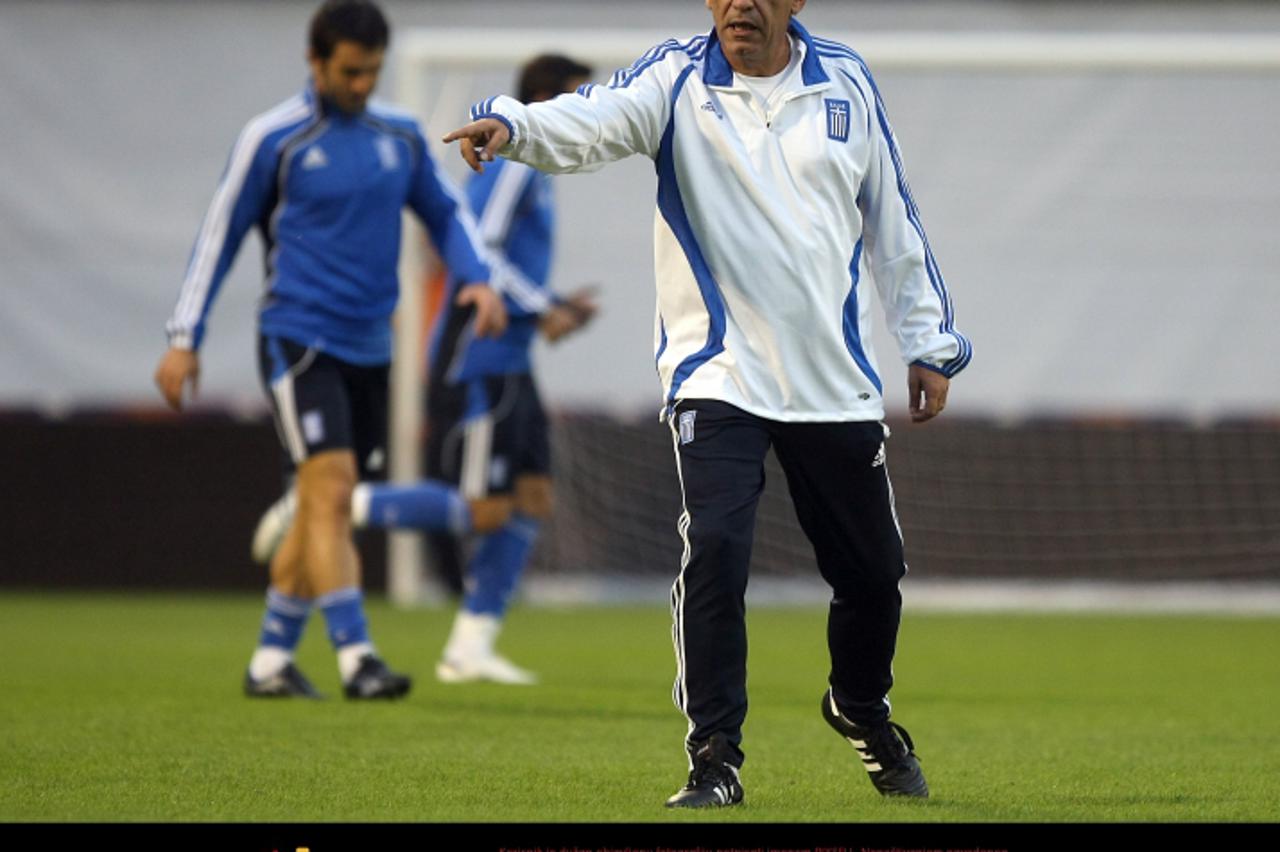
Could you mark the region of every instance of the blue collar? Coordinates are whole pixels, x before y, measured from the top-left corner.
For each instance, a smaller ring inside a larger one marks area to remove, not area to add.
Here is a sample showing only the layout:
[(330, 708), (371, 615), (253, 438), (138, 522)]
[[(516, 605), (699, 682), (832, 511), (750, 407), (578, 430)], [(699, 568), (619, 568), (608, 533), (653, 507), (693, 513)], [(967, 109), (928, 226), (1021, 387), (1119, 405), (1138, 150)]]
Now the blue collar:
[[(718, 34), (713, 26), (708, 39), (708, 45), (703, 74), (704, 82), (708, 85), (728, 87), (732, 85), (734, 72), (724, 55), (718, 39)], [(802, 82), (806, 86), (829, 82), (829, 77), (822, 66), (817, 50), (808, 31), (793, 17), (789, 22), (788, 33), (794, 35), (804, 42), (806, 48), (802, 64)]]
[(344, 121), (353, 121), (361, 118), (368, 112), (367, 108), (360, 113), (353, 115), (345, 112), (336, 107), (326, 98), (319, 95), (313, 78), (308, 78), (304, 91), (304, 99), (317, 115), (331, 120)]

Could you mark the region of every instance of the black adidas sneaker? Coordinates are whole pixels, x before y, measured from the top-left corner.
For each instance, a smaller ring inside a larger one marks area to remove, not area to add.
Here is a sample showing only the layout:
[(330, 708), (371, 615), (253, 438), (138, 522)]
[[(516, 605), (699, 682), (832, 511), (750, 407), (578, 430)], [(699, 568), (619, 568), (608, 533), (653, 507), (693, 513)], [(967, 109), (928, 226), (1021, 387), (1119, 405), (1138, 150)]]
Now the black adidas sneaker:
[(721, 734), (714, 734), (692, 751), (693, 766), (686, 785), (666, 801), (666, 806), (673, 808), (696, 808), (729, 806), (741, 803), (743, 799), (743, 789), (739, 780), (738, 768), (731, 762), (735, 751)]
[(299, 697), (313, 699), (323, 699), (325, 696), (318, 692), (296, 666), (291, 661), (275, 674), (257, 681), (246, 670), (243, 688), (246, 696), (265, 698)]
[(928, 798), (928, 787), (914, 751), (914, 745), (907, 731), (896, 723), (888, 721), (875, 725), (864, 726), (853, 723), (841, 714), (835, 702), (832, 692), (828, 690), (822, 699), (822, 713), (829, 725), (850, 742), (858, 753), (872, 783), (882, 795)]
[(380, 658), (372, 654), (367, 654), (360, 659), (359, 667), (350, 682), (344, 684), (344, 693), (348, 699), (397, 699), (408, 693), (411, 687), (411, 678), (391, 671)]

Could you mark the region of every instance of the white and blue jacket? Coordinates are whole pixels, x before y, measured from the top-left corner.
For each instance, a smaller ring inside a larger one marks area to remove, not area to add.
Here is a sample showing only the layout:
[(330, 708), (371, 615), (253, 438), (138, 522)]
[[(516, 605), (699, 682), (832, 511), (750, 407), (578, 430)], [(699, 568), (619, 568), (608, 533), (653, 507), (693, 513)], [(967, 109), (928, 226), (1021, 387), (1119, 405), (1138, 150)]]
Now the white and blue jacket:
[(765, 418), (789, 421), (866, 420), (884, 417), (882, 384), (870, 346), (870, 278), (904, 359), (953, 376), (970, 361), (971, 345), (954, 327), (951, 299), (927, 241), (880, 96), (861, 57), (841, 44), (813, 37), (793, 18), (789, 29), (799, 61), (764, 109), (728, 64), (715, 33), (657, 45), (605, 85), (585, 85), (577, 93), (526, 106), (508, 97), (489, 98), (473, 107), (472, 115), (506, 121), (513, 138), (500, 153), (548, 172), (584, 172), (636, 153), (654, 159), (659, 183), (654, 227), (657, 292), (655, 327), (656, 362), (667, 405), (683, 398), (716, 398)]
[(240, 133), (194, 245), (176, 308), (166, 327), (172, 347), (198, 349), (204, 336), (207, 314), (247, 232), (256, 226), (265, 241), (265, 288), (258, 320), (261, 334), (285, 338), (358, 365), (388, 364), (391, 357), (391, 317), (400, 294), (397, 272), (401, 238), (401, 211), (407, 204), (421, 219), (439, 253), (464, 281), (485, 282), (491, 277), (471, 214), (444, 174), (438, 171), (416, 122), (405, 114), (376, 105), (355, 116), (327, 108), (312, 87), (251, 120)]

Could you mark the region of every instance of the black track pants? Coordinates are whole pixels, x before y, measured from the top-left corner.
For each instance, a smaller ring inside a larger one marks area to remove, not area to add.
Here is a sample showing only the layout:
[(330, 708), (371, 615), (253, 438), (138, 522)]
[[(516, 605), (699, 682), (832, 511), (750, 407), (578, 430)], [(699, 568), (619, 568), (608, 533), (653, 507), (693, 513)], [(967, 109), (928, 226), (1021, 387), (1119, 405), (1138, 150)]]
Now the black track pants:
[(798, 423), (766, 420), (719, 401), (683, 400), (670, 419), (685, 507), (678, 526), (685, 544), (680, 573), (672, 588), (673, 634), (677, 658), (677, 677), (672, 697), (691, 722), (689, 744), (722, 732), (737, 749), (747, 711), (745, 598), (757, 503), (764, 487), (764, 459), (771, 445), (785, 474), (798, 519), (813, 546), (819, 571), (833, 590), (827, 629), (831, 663), (830, 682), (841, 710), (855, 721), (870, 722), (886, 719), (901, 602), (898, 584), (906, 570), (884, 454), (885, 428), (877, 421)]

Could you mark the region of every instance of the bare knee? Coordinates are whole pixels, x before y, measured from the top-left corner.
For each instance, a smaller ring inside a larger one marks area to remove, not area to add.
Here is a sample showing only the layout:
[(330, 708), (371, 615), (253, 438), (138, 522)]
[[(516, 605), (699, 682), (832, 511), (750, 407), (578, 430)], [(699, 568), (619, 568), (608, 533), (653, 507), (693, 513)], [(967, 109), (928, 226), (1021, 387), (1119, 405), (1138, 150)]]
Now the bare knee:
[(357, 481), (355, 461), (352, 452), (343, 450), (323, 452), (307, 460), (299, 467), (297, 479), (298, 509), (298, 521), (303, 524), (349, 521), (351, 496)]
[(474, 532), (482, 534), (493, 532), (505, 526), (511, 516), (514, 506), (514, 501), (510, 495), (502, 495), (476, 499), (469, 502), (472, 519), (472, 528)]
[(270, 574), (270, 583), (271, 587), (282, 594), (295, 598), (308, 600), (314, 597), (309, 580), (301, 574), (296, 565), (278, 569), (273, 565)]

